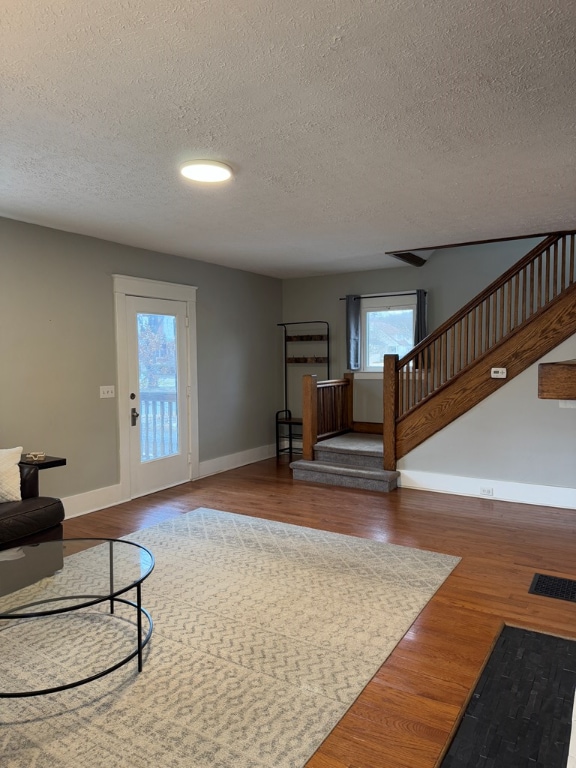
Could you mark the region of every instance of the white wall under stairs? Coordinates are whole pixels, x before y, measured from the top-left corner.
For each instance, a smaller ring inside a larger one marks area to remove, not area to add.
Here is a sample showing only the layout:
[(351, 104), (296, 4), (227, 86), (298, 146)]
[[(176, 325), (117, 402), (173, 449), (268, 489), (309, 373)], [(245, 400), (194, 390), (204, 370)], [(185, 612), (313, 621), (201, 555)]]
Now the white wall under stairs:
[[(492, 489), (492, 498), (576, 509), (576, 408), (559, 408), (559, 401), (538, 399), (538, 365), (535, 364), (447, 427), (423, 443), (398, 462), (401, 486), (478, 496), (486, 495), (487, 490)], [(572, 336), (539, 361), (552, 362), (576, 358), (576, 336)]]

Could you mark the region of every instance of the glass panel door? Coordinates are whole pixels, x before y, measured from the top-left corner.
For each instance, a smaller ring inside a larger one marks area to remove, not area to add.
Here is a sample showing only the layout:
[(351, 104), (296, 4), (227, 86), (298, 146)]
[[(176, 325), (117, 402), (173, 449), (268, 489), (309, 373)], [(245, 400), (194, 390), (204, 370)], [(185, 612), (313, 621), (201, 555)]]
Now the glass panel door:
[(131, 496), (139, 496), (190, 480), (190, 434), (186, 309), (185, 302), (126, 296), (128, 350), (129, 396), (126, 415), (130, 425), (130, 468)]
[(140, 459), (144, 462), (179, 453), (178, 393), (179, 387), (177, 357), (177, 335), (176, 318), (170, 315), (143, 313), (137, 313), (138, 358), (140, 401)]

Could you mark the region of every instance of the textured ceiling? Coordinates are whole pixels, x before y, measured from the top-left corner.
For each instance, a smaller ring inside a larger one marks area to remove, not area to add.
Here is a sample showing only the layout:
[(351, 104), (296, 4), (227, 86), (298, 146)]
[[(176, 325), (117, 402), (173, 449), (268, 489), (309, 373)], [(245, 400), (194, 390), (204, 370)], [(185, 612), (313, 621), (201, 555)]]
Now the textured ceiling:
[[(0, 215), (124, 243), (280, 277), (360, 270), (400, 265), (384, 251), (576, 228), (576, 3), (572, 0), (90, 0), (4, 0), (0, 5)], [(178, 166), (192, 157), (228, 161), (237, 173), (232, 183), (214, 189), (181, 181)]]

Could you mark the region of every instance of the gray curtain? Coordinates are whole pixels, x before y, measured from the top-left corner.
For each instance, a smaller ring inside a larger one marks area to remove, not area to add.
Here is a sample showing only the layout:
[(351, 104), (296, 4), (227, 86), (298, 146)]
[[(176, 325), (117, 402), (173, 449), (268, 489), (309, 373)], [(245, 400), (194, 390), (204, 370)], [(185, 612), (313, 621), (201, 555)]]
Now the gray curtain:
[(423, 340), (428, 335), (427, 326), (427, 309), (426, 305), (427, 301), (427, 292), (419, 288), (416, 292), (416, 311), (415, 320), (414, 343), (415, 346)]
[(360, 320), (361, 298), (359, 295), (346, 295), (346, 335), (347, 365), (350, 371), (360, 370)]

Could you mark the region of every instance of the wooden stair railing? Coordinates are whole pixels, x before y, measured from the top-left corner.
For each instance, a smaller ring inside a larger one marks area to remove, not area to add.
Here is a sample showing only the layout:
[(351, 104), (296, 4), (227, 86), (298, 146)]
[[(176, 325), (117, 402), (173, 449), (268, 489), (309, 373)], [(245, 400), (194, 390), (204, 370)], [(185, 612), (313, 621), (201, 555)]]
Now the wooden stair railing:
[[(575, 232), (561, 232), (549, 236), (400, 360), (395, 354), (384, 356), (384, 468), (395, 469), (397, 460), (452, 421), (504, 383), (490, 378), (490, 369), (486, 365), (508, 367), (508, 380), (518, 373), (576, 331)], [(533, 324), (540, 321), (540, 328), (536, 333)]]
[(303, 459), (313, 460), (314, 456), (313, 448), (317, 441), (350, 431), (352, 427), (353, 374), (345, 374), (343, 379), (322, 381), (318, 381), (316, 375), (303, 375), (303, 399), (302, 403), (303, 423)]

